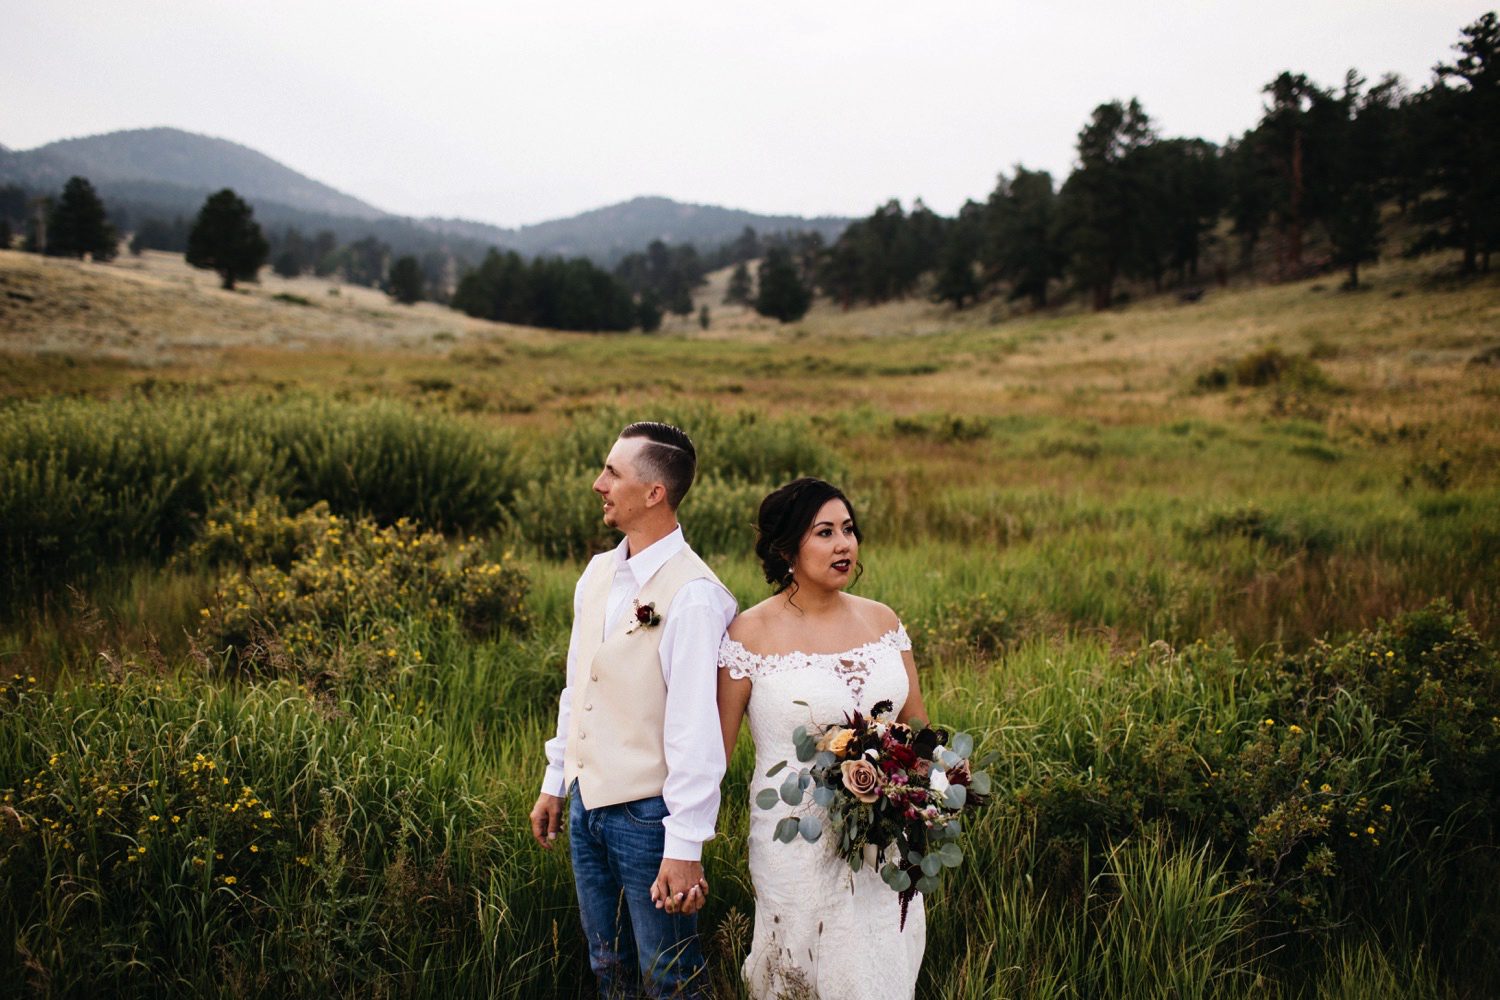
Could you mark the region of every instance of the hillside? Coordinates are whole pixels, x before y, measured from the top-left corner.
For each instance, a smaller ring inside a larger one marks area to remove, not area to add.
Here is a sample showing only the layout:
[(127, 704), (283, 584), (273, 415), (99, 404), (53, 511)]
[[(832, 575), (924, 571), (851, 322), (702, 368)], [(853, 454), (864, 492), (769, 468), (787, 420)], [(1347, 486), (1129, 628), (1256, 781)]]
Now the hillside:
[(15, 184), (37, 193), (55, 193), (73, 174), (88, 177), (126, 228), (147, 217), (191, 216), (209, 193), (228, 186), (252, 203), (263, 226), (295, 226), (309, 233), (329, 228), (344, 242), (372, 234), (403, 254), (442, 249), (474, 260), (490, 246), (514, 249), (528, 256), (584, 256), (606, 266), (658, 239), (673, 243), (691, 242), (708, 251), (737, 237), (747, 225), (762, 233), (812, 229), (830, 240), (842, 232), (850, 219), (763, 215), (713, 206), (684, 204), (662, 197), (643, 197), (566, 218), (512, 229), (465, 219), (412, 218), (389, 213), (305, 175), (247, 146), (172, 128), (150, 128), (64, 140), (20, 152), (0, 145), (0, 184)]
[(380, 218), (388, 213), (306, 176), (253, 149), (231, 141), (170, 128), (153, 128), (121, 131), (53, 142), (26, 152), (11, 152), (11, 158), (32, 186), (59, 187), (74, 173), (86, 176), (103, 188), (128, 182), (148, 182), (206, 192), (229, 186), (251, 201), (266, 200), (306, 212), (366, 219)]
[[(659, 335), (566, 334), (488, 323), (433, 304), (401, 308), (379, 292), (308, 277), (287, 280), (266, 273), (261, 283), (224, 293), (211, 273), (187, 268), (179, 256), (152, 253), (103, 266), (0, 251), (0, 369), (31, 372), (0, 379), (0, 396), (170, 378), (254, 384), (265, 379), (312, 386), (378, 385), (397, 395), (433, 391), (425, 380), (438, 377), (442, 393), (527, 409), (616, 399), (625, 391), (673, 399), (752, 397), (774, 383), (779, 407), (820, 410), (831, 401), (899, 413), (985, 414), (1005, 410), (1067, 412), (1111, 423), (1159, 407), (1232, 419), (1251, 397), (1235, 386), (1236, 366), (1272, 346), (1290, 360), (1294, 382), (1277, 403), (1316, 414), (1354, 406), (1369, 420), (1418, 419), (1437, 392), (1482, 423), (1494, 357), (1500, 346), (1500, 288), (1495, 279), (1453, 285), (1440, 258), (1384, 263), (1369, 270), (1370, 290), (1350, 295), (1318, 280), (1215, 292), (1188, 306), (1168, 294), (1105, 313), (1068, 309), (999, 321), (990, 303), (958, 313), (918, 298), (850, 311), (820, 300), (802, 322), (784, 327), (742, 308), (722, 306), (723, 273), (699, 291), (697, 304), (710, 307), (711, 328), (675, 317)], [(1228, 379), (1227, 390), (1212, 390), (1216, 372)]]

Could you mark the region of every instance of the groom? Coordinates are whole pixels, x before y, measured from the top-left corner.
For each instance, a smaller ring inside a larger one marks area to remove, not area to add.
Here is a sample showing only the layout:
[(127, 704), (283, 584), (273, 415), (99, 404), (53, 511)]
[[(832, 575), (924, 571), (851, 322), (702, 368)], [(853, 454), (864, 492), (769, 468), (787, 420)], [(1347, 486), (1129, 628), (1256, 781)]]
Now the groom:
[(702, 843), (713, 837), (725, 761), (716, 705), (717, 652), (736, 610), (736, 601), (685, 541), (675, 514), (697, 471), (694, 445), (683, 431), (667, 424), (640, 421), (621, 430), (593, 487), (603, 502), (603, 521), (625, 535), (619, 546), (592, 559), (575, 588), (574, 617), (556, 735), (546, 743), (548, 765), (540, 796), (530, 815), (533, 835), (547, 849), (559, 833), (564, 800), (568, 797), (571, 857), (584, 932), (601, 996), (631, 995), (642, 987), (651, 995), (701, 996), (705, 988), (695, 917), (709, 890), (701, 864)]

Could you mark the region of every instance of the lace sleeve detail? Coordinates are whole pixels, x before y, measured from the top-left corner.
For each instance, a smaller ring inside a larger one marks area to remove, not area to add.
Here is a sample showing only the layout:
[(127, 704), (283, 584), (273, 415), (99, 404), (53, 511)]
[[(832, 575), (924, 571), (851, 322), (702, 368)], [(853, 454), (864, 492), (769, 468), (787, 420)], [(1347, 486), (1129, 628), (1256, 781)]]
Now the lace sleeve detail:
[(891, 645), (896, 649), (903, 652), (908, 651), (912, 649), (912, 643), (903, 625), (898, 620), (898, 626), (894, 631), (888, 634)]
[(752, 653), (737, 641), (725, 636), (719, 650), (719, 667), (729, 671), (730, 677), (737, 680), (755, 677), (763, 660), (759, 655)]

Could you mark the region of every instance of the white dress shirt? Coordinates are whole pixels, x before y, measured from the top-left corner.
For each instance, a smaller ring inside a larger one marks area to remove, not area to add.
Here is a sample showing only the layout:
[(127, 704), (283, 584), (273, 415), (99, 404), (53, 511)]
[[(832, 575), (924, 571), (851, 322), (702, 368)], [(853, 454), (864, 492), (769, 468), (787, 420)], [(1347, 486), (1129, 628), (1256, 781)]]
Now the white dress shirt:
[[(713, 837), (720, 800), (720, 786), (726, 767), (717, 707), (717, 660), (720, 643), (738, 608), (732, 594), (709, 579), (692, 580), (678, 591), (665, 615), (660, 650), (661, 669), (667, 690), (663, 739), (667, 775), (662, 793), (669, 814), (665, 820), (664, 858), (700, 861), (703, 842)], [(605, 612), (605, 634), (618, 625), (624, 612), (657, 570), (687, 546), (680, 526), (670, 534), (630, 557), (624, 539), (614, 551), (616, 569)], [(556, 735), (545, 744), (548, 764), (541, 792), (565, 797), (564, 764), (580, 627), (581, 579), (575, 587), (574, 617), (567, 661), (567, 684), (560, 696)]]

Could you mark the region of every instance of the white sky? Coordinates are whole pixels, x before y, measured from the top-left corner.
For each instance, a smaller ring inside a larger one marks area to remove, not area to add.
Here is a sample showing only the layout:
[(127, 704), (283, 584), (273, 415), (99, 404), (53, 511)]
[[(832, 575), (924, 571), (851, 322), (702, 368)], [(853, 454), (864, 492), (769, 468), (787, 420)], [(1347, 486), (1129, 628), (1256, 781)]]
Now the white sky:
[(1419, 88), (1485, 5), (1444, 0), (1087, 0), (772, 0), (731, 4), (715, 0), (428, 0), (141, 0), (0, 0), (0, 142), (14, 149), (124, 128), (167, 125), (234, 140), (391, 212), (457, 216), (506, 225), (544, 221), (648, 193), (769, 213), (865, 215), (887, 198), (920, 198), (945, 215), (992, 190), (996, 174), (1018, 162), (1066, 175), (1077, 132), (1097, 103), (1136, 96), (1164, 134), (1222, 140), (1255, 124), (1263, 85), (1287, 68), (1334, 87), (1352, 66), (1373, 80), (1395, 71)]

